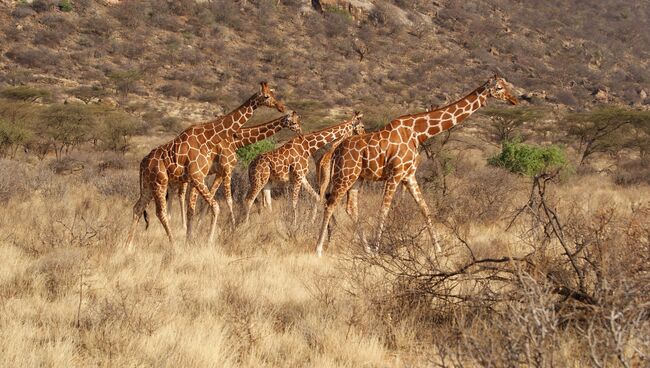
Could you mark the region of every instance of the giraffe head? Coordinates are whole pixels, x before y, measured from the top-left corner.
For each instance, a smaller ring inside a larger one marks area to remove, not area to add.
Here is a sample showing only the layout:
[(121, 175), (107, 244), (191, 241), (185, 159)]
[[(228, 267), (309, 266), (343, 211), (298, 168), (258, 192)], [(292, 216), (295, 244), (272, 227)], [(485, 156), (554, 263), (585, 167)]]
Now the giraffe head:
[(294, 111), (291, 112), (291, 113), (284, 116), (282, 122), (282, 126), (291, 130), (299, 135), (302, 135), (301, 119), (299, 115)]
[(503, 101), (507, 101), (514, 105), (518, 104), (518, 99), (511, 93), (510, 88), (510, 84), (503, 78), (499, 77), (495, 74), (487, 83), (487, 88), (489, 92), (490, 96)]
[(261, 100), (261, 104), (268, 107), (272, 108), (276, 108), (279, 112), (284, 113), (285, 109), (284, 104), (280, 101), (276, 100), (273, 89), (269, 87), (267, 82), (261, 82), (261, 90), (259, 96)]
[(365, 132), (365, 128), (363, 123), (361, 119), (364, 115), (358, 111), (354, 111), (354, 116), (352, 120), (353, 130), (353, 134), (360, 135), (364, 134)]

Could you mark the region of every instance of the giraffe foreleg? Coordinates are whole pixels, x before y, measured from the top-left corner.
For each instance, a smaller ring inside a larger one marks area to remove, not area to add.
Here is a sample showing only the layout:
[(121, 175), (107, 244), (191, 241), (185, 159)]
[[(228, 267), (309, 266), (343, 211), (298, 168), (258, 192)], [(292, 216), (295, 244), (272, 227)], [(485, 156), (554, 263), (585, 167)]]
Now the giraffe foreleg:
[(225, 197), (230, 213), (231, 223), (233, 230), (235, 226), (235, 218), (233, 208), (232, 190), (231, 186), (232, 176), (232, 171), (228, 170), (225, 175), (224, 180), (223, 178), (224, 192)]
[(178, 189), (178, 196), (179, 204), (181, 211), (181, 216), (183, 228), (185, 231), (187, 228), (187, 217), (185, 204), (185, 200), (187, 191), (188, 183), (180, 183)]
[(429, 209), (427, 204), (423, 197), (420, 189), (415, 177), (415, 175), (410, 175), (404, 182), (413, 198), (419, 206), (421, 211), (424, 216), (431, 239), (436, 249), (436, 252), (440, 253), (442, 250), (434, 230)]

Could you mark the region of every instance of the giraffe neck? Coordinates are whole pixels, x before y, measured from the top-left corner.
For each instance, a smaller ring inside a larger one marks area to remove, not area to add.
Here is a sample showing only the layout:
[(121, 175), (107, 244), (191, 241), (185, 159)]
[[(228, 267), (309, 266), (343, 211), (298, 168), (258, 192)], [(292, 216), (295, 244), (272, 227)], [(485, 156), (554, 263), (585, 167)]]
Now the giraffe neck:
[(306, 147), (309, 156), (322, 147), (331, 142), (344, 137), (350, 136), (353, 131), (353, 126), (352, 121), (346, 121), (344, 123), (309, 134), (302, 137), (303, 147)]
[(256, 108), (260, 106), (261, 93), (256, 93), (240, 106), (226, 115), (218, 118), (208, 124), (212, 126), (215, 135), (224, 136), (231, 136), (238, 132), (241, 128), (252, 116)]
[(419, 144), (430, 138), (459, 124), (476, 111), (486, 105), (489, 91), (486, 83), (461, 99), (447, 106), (431, 111), (401, 118), (398, 119), (402, 121), (412, 119), (413, 121), (413, 127)]
[(285, 116), (272, 120), (272, 121), (251, 127), (241, 129), (236, 136), (240, 137), (235, 141), (236, 148), (240, 148), (257, 142), (272, 136), (283, 128), (283, 124)]

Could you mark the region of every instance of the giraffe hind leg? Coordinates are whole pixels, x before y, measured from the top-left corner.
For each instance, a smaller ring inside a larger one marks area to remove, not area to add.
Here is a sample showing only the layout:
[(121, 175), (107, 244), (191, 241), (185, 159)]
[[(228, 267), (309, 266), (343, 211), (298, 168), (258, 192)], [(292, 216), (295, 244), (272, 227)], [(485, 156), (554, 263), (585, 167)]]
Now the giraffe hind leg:
[(211, 223), (209, 235), (208, 240), (208, 244), (213, 244), (214, 234), (216, 229), (216, 225), (219, 212), (219, 208), (217, 202), (214, 198), (210, 196), (210, 191), (203, 181), (203, 178), (194, 177), (192, 180), (192, 185), (209, 205), (212, 210), (213, 218)]
[(251, 208), (255, 200), (267, 183), (270, 177), (270, 166), (263, 160), (256, 160), (249, 166), (249, 182), (250, 187), (245, 199), (245, 206), (244, 223), (248, 223)]
[(337, 205), (340, 200), (354, 183), (358, 177), (355, 176), (348, 176), (350, 177), (345, 177), (340, 180), (335, 180), (331, 191), (324, 206), (323, 220), (321, 225), (319, 237), (316, 248), (317, 256), (322, 256), (326, 238), (329, 239), (331, 236), (330, 225), (330, 221)]
[(167, 213), (167, 202), (165, 198), (166, 196), (167, 189), (168, 188), (164, 187), (154, 192), (154, 199), (156, 206), (156, 214), (164, 228), (170, 244), (173, 246), (174, 244), (173, 238), (170, 227), (169, 220)]

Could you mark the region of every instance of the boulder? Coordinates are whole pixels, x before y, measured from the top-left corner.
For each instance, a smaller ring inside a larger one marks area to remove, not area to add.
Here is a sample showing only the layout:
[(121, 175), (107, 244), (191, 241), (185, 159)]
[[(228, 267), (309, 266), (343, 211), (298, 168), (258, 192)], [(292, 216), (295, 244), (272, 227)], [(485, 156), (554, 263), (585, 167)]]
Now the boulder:
[(328, 8), (333, 7), (341, 9), (348, 11), (355, 20), (361, 20), (366, 19), (371, 12), (375, 7), (375, 6), (371, 1), (367, 0), (318, 0), (312, 2), (317, 10), (325, 10)]
[(610, 98), (608, 89), (606, 88), (598, 88), (592, 92), (592, 94), (597, 102), (605, 103), (609, 101)]

